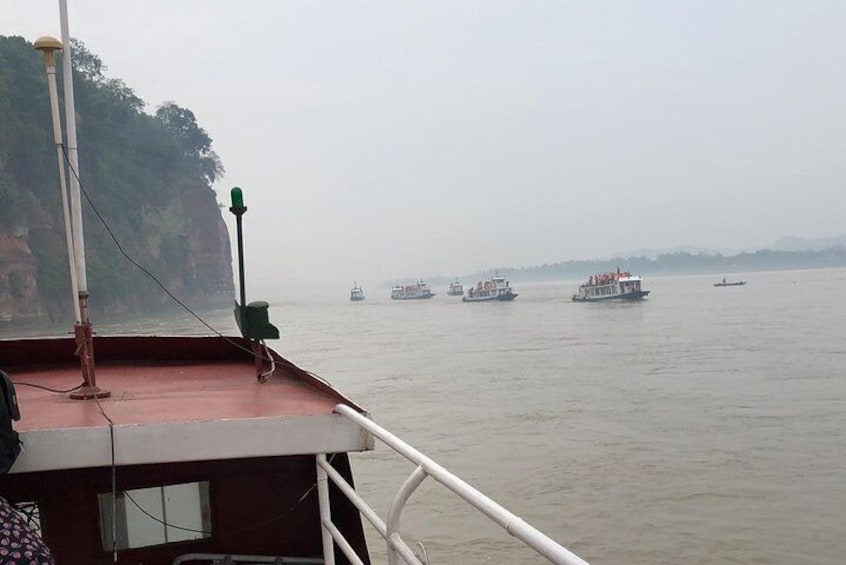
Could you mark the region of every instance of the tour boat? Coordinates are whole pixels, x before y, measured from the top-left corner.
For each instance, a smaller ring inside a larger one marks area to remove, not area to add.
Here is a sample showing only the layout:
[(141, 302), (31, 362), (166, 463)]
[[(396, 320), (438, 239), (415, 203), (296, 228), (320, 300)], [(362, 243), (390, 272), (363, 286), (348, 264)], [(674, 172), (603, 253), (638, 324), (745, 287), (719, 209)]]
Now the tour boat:
[(518, 294), (514, 292), (509, 282), (502, 277), (496, 276), (486, 281), (479, 281), (475, 287), (471, 287), (463, 298), (463, 302), (505, 301), (512, 301), (517, 298)]
[(365, 300), (365, 296), (362, 289), (355, 283), (350, 292), (350, 301), (361, 301)]
[(721, 282), (715, 283), (712, 285), (715, 287), (725, 287), (738, 286), (742, 286), (747, 284), (747, 282), (742, 280), (734, 281), (728, 281), (724, 277)]
[(460, 281), (456, 280), (450, 284), (449, 289), (447, 293), (450, 296), (460, 296), (464, 294), (463, 286)]
[(427, 299), (432, 298), (436, 294), (431, 292), (428, 284), (421, 280), (419, 280), (415, 283), (410, 285), (397, 285), (392, 288), (391, 295), (391, 299), (398, 300), (404, 300)]
[(641, 276), (634, 276), (627, 272), (621, 272), (618, 268), (617, 272), (595, 274), (589, 278), (587, 282), (579, 286), (578, 292), (571, 297), (573, 302), (590, 302), (614, 300), (640, 300), (647, 296), (651, 291), (641, 289), (642, 281)]
[[(361, 520), (363, 515), (385, 542), (390, 563), (422, 564), (402, 533), (399, 520), (408, 499), (427, 477), (433, 479), (551, 562), (577, 565), (586, 562), (371, 420), (367, 411), (324, 381), (281, 357), (264, 343), (280, 334), (269, 321), (267, 302), (245, 302), (242, 219), (246, 209), (240, 189), (232, 189), (232, 207), (237, 223), (240, 299), (234, 305), (241, 336), (185, 337), (94, 336), (87, 314), (84, 255), (81, 237), (81, 216), (74, 218), (69, 247), (72, 286), (78, 285), (73, 338), (0, 340), (0, 420), (9, 426), (0, 437), (3, 456), (14, 460), (9, 473), (0, 476), (0, 493), (27, 515), (27, 536), (40, 534), (57, 563), (84, 564), (206, 565), (275, 563), (300, 564), (371, 563)], [(377, 439), (411, 462), (415, 469), (400, 488), (385, 520), (355, 490), (348, 453), (372, 450)], [(4, 526), (0, 535), (0, 555), (12, 554), (18, 549), (5, 543), (19, 534)], [(53, 38), (35, 45), (51, 55), (63, 45)], [(10, 438), (12, 420), (23, 444), (22, 453)], [(60, 0), (65, 46), (68, 40), (66, 5)]]

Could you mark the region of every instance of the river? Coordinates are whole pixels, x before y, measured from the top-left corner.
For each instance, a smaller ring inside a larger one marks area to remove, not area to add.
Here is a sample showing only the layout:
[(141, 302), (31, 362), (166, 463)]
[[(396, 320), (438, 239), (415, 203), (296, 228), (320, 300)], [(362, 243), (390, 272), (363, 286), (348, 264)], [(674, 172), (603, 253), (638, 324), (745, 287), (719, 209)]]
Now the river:
[[(598, 563), (843, 563), (846, 552), (846, 313), (844, 269), (744, 274), (746, 287), (714, 288), (715, 275), (646, 279), (649, 299), (636, 304), (580, 304), (568, 300), (578, 283), (516, 284), (520, 297), (513, 303), (464, 304), (441, 289), (430, 301), (392, 302), (386, 292), (369, 291), (365, 303), (348, 303), (344, 299), (280, 302), (271, 314), (284, 334), (277, 348), (297, 363), (322, 375), (367, 407), (378, 421), (586, 559)], [(402, 518), (408, 537), (423, 540), (432, 563), (527, 563), (541, 561), (500, 530), (462, 510), (452, 494), (427, 482)], [(411, 468), (382, 449), (353, 459), (360, 490), (371, 494), (383, 511)]]
[[(271, 318), (283, 335), (272, 345), (281, 355), (324, 377), (370, 411), (373, 418), (587, 560), (597, 563), (842, 563), (846, 557), (846, 306), (841, 293), (846, 285), (846, 269), (743, 274), (746, 287), (713, 288), (720, 276), (646, 278), (643, 287), (653, 292), (643, 303), (576, 304), (568, 300), (578, 282), (514, 284), (520, 295), (516, 302), (465, 304), (436, 287), (437, 297), (427, 301), (391, 302), (388, 289), (364, 288), (368, 300), (351, 304), (346, 295), (272, 298)], [(403, 515), (403, 532), (410, 541), (422, 540), (432, 563), (534, 563), (542, 560), (484, 519), (465, 509), (450, 492), (427, 480)], [(353, 456), (353, 468), (359, 488), (383, 514), (412, 466), (377, 443), (377, 451)], [(384, 562), (383, 541), (369, 534), (375, 562)], [(184, 322), (164, 321), (156, 331), (178, 330)], [(229, 330), (233, 327), (225, 312), (211, 321)]]

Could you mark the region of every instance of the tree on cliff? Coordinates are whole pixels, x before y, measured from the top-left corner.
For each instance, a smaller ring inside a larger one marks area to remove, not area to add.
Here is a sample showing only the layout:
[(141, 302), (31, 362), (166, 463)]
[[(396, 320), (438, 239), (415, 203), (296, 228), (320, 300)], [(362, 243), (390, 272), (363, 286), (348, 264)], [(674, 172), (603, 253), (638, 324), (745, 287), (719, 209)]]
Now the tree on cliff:
[[(120, 79), (107, 77), (104, 62), (80, 42), (73, 40), (74, 78), (80, 158), (80, 177), (88, 194), (128, 252), (160, 278), (173, 291), (195, 305), (220, 294), (231, 297), (232, 279), (228, 236), (210, 184), (223, 174), (223, 166), (212, 148), (212, 140), (191, 111), (167, 102), (153, 116), (144, 112), (145, 103)], [(12, 302), (39, 302), (29, 313), (0, 311), (0, 320), (25, 318), (43, 310), (50, 313), (54, 322), (65, 323), (70, 311), (68, 272), (58, 190), (58, 176), (43, 61), (32, 45), (19, 37), (0, 37), (0, 310)], [(153, 309), (168, 302), (159, 289), (128, 265), (89, 208), (84, 207), (85, 230), (89, 285), (95, 314), (130, 312)], [(9, 283), (13, 270), (17, 281), (27, 268), (34, 270), (35, 291)], [(6, 246), (16, 254), (4, 253), (3, 240), (16, 242)], [(10, 297), (13, 291), (36, 295)]]
[(198, 125), (194, 113), (190, 110), (179, 106), (173, 102), (167, 102), (157, 109), (156, 116), (164, 125), (168, 132), (176, 139), (186, 156), (197, 162), (200, 168), (199, 172), (209, 183), (213, 183), (215, 179), (224, 173), (224, 168), (217, 154), (211, 150), (212, 141), (205, 130)]

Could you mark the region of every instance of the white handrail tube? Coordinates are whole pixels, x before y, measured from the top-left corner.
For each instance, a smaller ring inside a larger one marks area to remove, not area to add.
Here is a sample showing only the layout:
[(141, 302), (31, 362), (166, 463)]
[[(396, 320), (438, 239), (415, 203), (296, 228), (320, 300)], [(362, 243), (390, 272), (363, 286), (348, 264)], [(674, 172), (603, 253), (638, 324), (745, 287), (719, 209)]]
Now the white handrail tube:
[(502, 527), (510, 534), (519, 539), (552, 562), (570, 565), (588, 565), (585, 561), (494, 501), (447, 470), (430, 458), (409, 445), (380, 426), (346, 405), (338, 404), (333, 411), (350, 419), (412, 462), (422, 467), (425, 472), (490, 518)]
[[(387, 518), (387, 532), (389, 537), (388, 544), (388, 555), (389, 565), (398, 565), (398, 560), (400, 547), (396, 547), (393, 542), (400, 538), (400, 520), (402, 511), (413, 493), (423, 482), (428, 476), (422, 466), (418, 466), (403, 484), (397, 494), (390, 507)], [(403, 541), (402, 545), (407, 547)]]
[(358, 556), (355, 551), (343, 535), (331, 521), (321, 523), (330, 532), (331, 536), (341, 549), (344, 554), (353, 565), (364, 565), (364, 563)]
[(388, 540), (391, 547), (395, 548), (404, 561), (408, 565), (424, 565), (402, 539), (399, 533), (394, 533)]
[(322, 460), (318, 458), (318, 464), (324, 469), (328, 476), (333, 482), (374, 527), (382, 537), (383, 539), (387, 540), (387, 531), (385, 523), (358, 493), (346, 481), (326, 460), (324, 456)]
[(331, 524), (331, 514), (327, 475), (324, 469), (321, 467), (320, 462), (326, 462), (326, 458), (325, 454), (317, 454), (316, 459), (317, 484), (320, 518), (321, 518), (322, 542), (324, 561), (326, 565), (335, 565), (333, 539), (327, 524)]

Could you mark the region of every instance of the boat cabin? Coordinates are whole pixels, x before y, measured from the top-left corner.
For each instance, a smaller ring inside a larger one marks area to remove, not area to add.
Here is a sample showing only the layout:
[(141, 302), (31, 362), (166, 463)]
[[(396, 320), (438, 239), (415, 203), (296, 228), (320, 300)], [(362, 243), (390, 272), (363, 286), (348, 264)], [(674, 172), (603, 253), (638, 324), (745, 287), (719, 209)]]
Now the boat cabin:
[(365, 299), (365, 296), (362, 289), (356, 284), (353, 287), (350, 292), (350, 301), (361, 301)]
[(619, 299), (624, 300), (640, 300), (648, 295), (650, 291), (645, 291), (641, 288), (642, 280), (641, 276), (634, 276), (627, 272), (619, 272), (613, 273), (602, 273), (591, 276), (586, 283), (580, 285), (577, 293), (572, 296), (572, 301), (595, 301)]
[[(225, 563), (324, 563), (320, 513), (327, 515), (367, 564), (369, 560), (359, 512), (330, 482), (326, 508), (321, 508), (316, 458), (325, 453), (330, 465), (352, 484), (352, 477), (347, 453), (372, 449), (372, 437), (358, 426), (332, 411), (340, 403), (364, 412), (336, 390), (267, 349), (267, 367), (257, 367), (249, 341), (241, 338), (95, 337), (98, 385), (112, 394), (104, 399), (73, 400), (63, 393), (82, 382), (73, 338), (0, 341), (0, 367), (15, 383), (21, 418), (15, 425), (25, 448), (9, 473), (0, 478), (0, 494), (21, 509), (52, 552), (57, 563), (172, 565)], [(335, 563), (349, 562), (336, 548)]]

